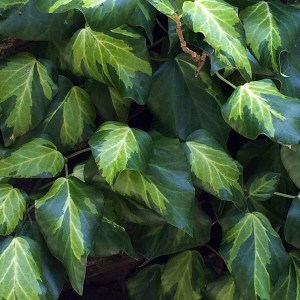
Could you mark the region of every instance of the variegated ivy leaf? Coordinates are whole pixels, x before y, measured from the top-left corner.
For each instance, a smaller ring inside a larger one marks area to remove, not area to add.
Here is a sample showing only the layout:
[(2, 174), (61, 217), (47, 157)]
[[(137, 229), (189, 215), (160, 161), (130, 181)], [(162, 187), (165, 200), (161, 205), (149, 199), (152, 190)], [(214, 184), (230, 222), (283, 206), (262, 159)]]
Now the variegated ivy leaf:
[(287, 97), (280, 93), (272, 81), (267, 79), (251, 82), (238, 87), (232, 94), (227, 102), (222, 108), (222, 113), (224, 118), (232, 128), (249, 139), (255, 139), (260, 134), (264, 134), (274, 141), (283, 144), (297, 144), (300, 140), (300, 132), (299, 128), (300, 116), (300, 101), (295, 98)]
[(8, 184), (0, 184), (0, 235), (7, 235), (13, 232), (20, 221), (23, 220), (23, 217), (26, 210), (26, 201), (27, 195), (19, 189), (15, 188)]
[(251, 66), (247, 55), (246, 50), (243, 26), (240, 21), (237, 13), (237, 9), (226, 2), (222, 0), (195, 0), (194, 2), (190, 1), (185, 1), (183, 5), (183, 21), (195, 32), (202, 32), (205, 36), (205, 41), (213, 47), (224, 58), (221, 60), (225, 60), (227, 65), (233, 64), (241, 73), (246, 80), (251, 80), (252, 75)]
[(3, 11), (9, 10), (17, 6), (20, 6), (25, 4), (30, 0), (9, 0), (11, 1), (4, 0), (0, 0), (0, 15), (2, 14), (2, 10)]
[(278, 182), (279, 182), (280, 174), (278, 173), (269, 172), (266, 172), (255, 175), (252, 176), (247, 183), (247, 187), (248, 193), (249, 198), (255, 201), (265, 201), (271, 198), (276, 190)]
[(43, 138), (36, 138), (23, 145), (19, 148), (11, 152), (0, 160), (0, 176), (4, 177), (23, 178), (37, 177), (42, 178), (53, 177), (59, 174), (62, 170), (64, 166), (64, 158), (62, 154), (56, 150), (56, 146), (51, 142)]
[(176, 15), (177, 8), (175, 2), (172, 0), (146, 0), (151, 4), (159, 11), (164, 14), (168, 16), (172, 16)]
[(59, 13), (68, 11), (76, 9), (80, 10), (84, 15), (88, 24), (96, 30), (106, 31), (117, 27), (127, 22), (127, 21), (133, 12), (136, 6), (135, 0), (129, 0), (125, 1), (121, 0), (38, 0), (37, 2), (38, 8), (45, 12), (50, 13)]
[(206, 284), (205, 276), (204, 263), (203, 259), (199, 253), (195, 251), (186, 251), (170, 258), (165, 266), (163, 270), (162, 277), (162, 289), (166, 299), (170, 299), (179, 300), (184, 299), (197, 300), (202, 298), (203, 290)]
[[(278, 72), (280, 71), (279, 60), (279, 56), (282, 51), (291, 49), (294, 45), (300, 30), (300, 14), (299, 10), (290, 6), (277, 1), (260, 1), (255, 4), (248, 7), (242, 11), (240, 16), (244, 24), (247, 42), (253, 53), (259, 61), (261, 65)], [(286, 24), (290, 24), (287, 28)]]
[(83, 284), (85, 276), (87, 257), (91, 249), (96, 227), (100, 224), (102, 215), (102, 193), (97, 189), (82, 182), (74, 177), (60, 178), (56, 180), (46, 195), (35, 201), (36, 213), (36, 218), (43, 235), (51, 252), (62, 262), (65, 267), (73, 288), (82, 296)]
[(144, 104), (148, 95), (150, 84), (151, 68), (149, 61), (148, 53), (145, 46), (145, 38), (128, 27), (124, 26), (107, 32), (99, 32), (93, 31), (88, 25), (74, 34), (65, 51), (67, 59), (75, 72), (92, 77), (96, 80), (103, 82), (114, 87), (122, 97), (134, 99), (138, 104)]
[(224, 258), (228, 268), (241, 292), (245, 299), (270, 299), (272, 284), (276, 282), (287, 266), (288, 261), (288, 257), (286, 253), (281, 240), (277, 233), (272, 227), (267, 218), (260, 212), (249, 213), (241, 214), (235, 218), (232, 225), (225, 232), (222, 243), (220, 248), (220, 252)]
[(131, 128), (124, 123), (114, 122), (104, 122), (95, 133), (89, 141), (92, 151), (94, 157), (99, 169), (102, 173), (103, 176), (110, 185), (112, 185), (116, 176), (123, 170), (129, 169), (134, 170), (140, 170), (144, 169), (152, 150), (152, 139), (147, 133), (137, 129)]
[(184, 146), (191, 167), (191, 171), (199, 181), (195, 182), (201, 188), (223, 200), (232, 201), (238, 206), (242, 206), (244, 196), (242, 186), (242, 173), (240, 164), (229, 156), (209, 133), (204, 130), (197, 130), (188, 137)]
[(157, 133), (153, 133), (152, 138), (154, 142), (152, 155), (150, 158), (147, 169), (143, 171), (133, 170), (126, 170), (121, 172), (118, 176), (114, 185), (114, 189), (124, 196), (132, 198), (138, 202), (143, 204), (152, 209), (165, 218), (167, 222), (191, 235), (193, 234), (192, 223), (192, 213), (195, 203), (195, 192), (191, 180), (187, 161), (182, 150), (180, 142), (176, 139), (165, 137)]
[(39, 61), (30, 54), (23, 53), (9, 58), (9, 59), (1, 62), (0, 67), (0, 125), (6, 145), (12, 144), (18, 136), (22, 135), (37, 125), (43, 119), (47, 108), (56, 90), (56, 85), (53, 81), (51, 73), (52, 69), (51, 65), (47, 62)]
[(41, 261), (39, 245), (34, 241), (26, 237), (19, 236), (17, 237), (8, 237), (0, 242), (0, 269), (2, 273), (0, 283), (0, 299), (13, 299), (36, 300), (44, 299), (46, 289), (42, 282), (43, 282), (41, 267)]
[(294, 250), (289, 253), (290, 258), (290, 262), (288, 271), (283, 274), (282, 275), (278, 282), (275, 286), (271, 298), (273, 300), (280, 300), (284, 299), (288, 300), (291, 299), (300, 300), (300, 252), (295, 250)]
[(41, 125), (42, 132), (47, 133), (56, 144), (68, 149), (69, 149), (90, 137), (95, 127), (95, 123), (96, 113), (94, 105), (90, 97), (86, 91), (77, 86), (73, 86), (72, 82), (64, 77), (59, 77), (59, 91), (53, 100), (48, 110), (48, 113), (46, 118)]

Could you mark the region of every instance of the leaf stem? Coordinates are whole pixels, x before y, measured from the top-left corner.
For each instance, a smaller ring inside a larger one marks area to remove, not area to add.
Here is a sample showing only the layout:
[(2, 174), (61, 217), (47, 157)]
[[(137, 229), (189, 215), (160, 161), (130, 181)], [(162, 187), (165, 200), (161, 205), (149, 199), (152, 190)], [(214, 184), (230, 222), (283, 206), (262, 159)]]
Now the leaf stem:
[(76, 156), (81, 154), (84, 153), (91, 151), (91, 149), (92, 148), (88, 147), (73, 153), (65, 157), (67, 160), (72, 159), (70, 158), (76, 157)]
[(238, 87), (236, 86), (232, 83), (226, 79), (218, 72), (214, 73), (216, 74), (218, 78), (219, 78), (224, 82), (229, 85), (234, 89), (235, 89)]
[(274, 192), (274, 195), (280, 196), (285, 198), (294, 199), (296, 197), (298, 196), (296, 196), (290, 195), (278, 192)]
[(148, 46), (146, 47), (149, 49), (153, 48), (154, 47), (162, 42), (166, 39), (167, 39), (167, 36), (163, 36), (163, 37), (154, 42)]
[(209, 245), (208, 246), (207, 244), (203, 246), (209, 249), (223, 260), (223, 258), (219, 253), (218, 251), (217, 251)]
[(162, 30), (168, 34), (168, 31), (162, 24), (159, 20), (160, 19), (156, 18), (156, 21), (159, 26)]
[(65, 159), (65, 176), (67, 179), (69, 175), (68, 170), (68, 159)]

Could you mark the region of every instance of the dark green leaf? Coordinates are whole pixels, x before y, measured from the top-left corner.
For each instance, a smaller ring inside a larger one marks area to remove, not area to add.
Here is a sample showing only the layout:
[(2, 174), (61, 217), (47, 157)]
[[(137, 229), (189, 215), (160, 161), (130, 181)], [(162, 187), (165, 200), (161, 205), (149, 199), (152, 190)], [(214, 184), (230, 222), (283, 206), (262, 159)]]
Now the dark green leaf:
[(125, 26), (106, 32), (107, 33), (93, 31), (90, 27), (87, 26), (75, 33), (69, 43), (65, 53), (68, 58), (69, 64), (75, 72), (83, 75), (87, 75), (97, 80), (112, 86), (117, 90), (122, 97), (134, 99), (138, 104), (144, 104), (149, 90), (150, 85), (151, 67), (149, 63), (148, 53), (145, 48), (145, 39), (133, 30)]
[(231, 227), (225, 231), (222, 243), (220, 248), (220, 252), (224, 258), (228, 268), (241, 292), (245, 299), (270, 299), (271, 286), (277, 281), (279, 276), (284, 270), (288, 262), (288, 257), (283, 246), (280, 238), (277, 233), (272, 227), (267, 218), (261, 213), (255, 212), (242, 214), (235, 221)]
[[(147, 105), (160, 122), (164, 126), (181, 139), (186, 139), (188, 135), (197, 129), (202, 128), (208, 130), (218, 141), (225, 146), (229, 129), (221, 116), (219, 103), (222, 102), (222, 96), (220, 92), (213, 83), (211, 79), (206, 72), (202, 71), (196, 79), (194, 75), (195, 67), (191, 62), (186, 60), (187, 56), (180, 56), (173, 60), (170, 60), (162, 65), (154, 75), (149, 98)], [(162, 85), (169, 87), (166, 89), (161, 88)]]
[(235, 202), (238, 206), (243, 206), (243, 198), (244, 198), (242, 186), (242, 176), (240, 164), (231, 158), (208, 132), (204, 130), (197, 130), (188, 137), (185, 145), (185, 149), (191, 166), (191, 170), (198, 180), (199, 185), (201, 188), (223, 200)]
[(278, 182), (280, 177), (280, 174), (271, 172), (265, 172), (267, 173), (262, 173), (255, 175), (251, 178), (249, 180), (247, 183), (247, 187), (248, 193), (249, 198), (254, 201), (265, 201), (271, 198), (277, 187)]
[(264, 134), (274, 141), (283, 144), (297, 144), (300, 139), (299, 123), (300, 121), (300, 102), (298, 99), (285, 96), (279, 92), (274, 84), (271, 80), (266, 79), (264, 80), (250, 82), (238, 87), (233, 93), (226, 104), (223, 106), (222, 111), (223, 116), (230, 126), (244, 136), (251, 139), (255, 139), (260, 134)]
[(106, 31), (117, 27), (125, 23), (129, 18), (132, 14), (136, 6), (135, 0), (128, 0), (126, 1), (120, 0), (56, 0), (37, 0), (37, 4), (39, 9), (46, 12), (51, 13), (59, 13), (69, 11), (76, 9), (80, 10), (84, 15), (89, 25), (96, 30)]
[(190, 1), (185, 1), (183, 5), (183, 19), (190, 28), (195, 32), (202, 32), (205, 36), (205, 41), (213, 47), (218, 53), (219, 58), (228, 65), (232, 65), (238, 69), (246, 80), (251, 80), (252, 75), (251, 66), (246, 51), (243, 28), (238, 16), (237, 11), (234, 7), (222, 0), (195, 0), (194, 2)]
[(4, 137), (6, 146), (12, 144), (18, 136), (22, 135), (37, 125), (42, 120), (48, 106), (57, 88), (52, 78), (52, 66), (47, 62), (38, 60), (30, 54), (23, 53), (9, 58), (8, 60), (1, 62), (0, 67), (0, 124)]
[(62, 262), (66, 269), (71, 283), (74, 289), (80, 294), (82, 294), (87, 258), (92, 246), (92, 239), (95, 233), (95, 229), (101, 221), (102, 195), (99, 190), (82, 182), (73, 176), (67, 179), (61, 178), (56, 180), (46, 195), (35, 201), (36, 213), (36, 218), (48, 246), (52, 253)]
[(288, 243), (299, 249), (300, 249), (300, 238), (299, 234), (300, 226), (300, 200), (299, 196), (295, 197), (289, 209), (284, 228), (284, 231), (285, 237)]
[(0, 184), (0, 235), (7, 235), (13, 232), (18, 224), (23, 218), (26, 208), (26, 201), (27, 195), (20, 190), (8, 184)]
[(99, 128), (92, 137), (89, 142), (94, 157), (99, 169), (102, 173), (103, 176), (110, 185), (112, 185), (117, 175), (123, 170), (143, 170), (145, 167), (152, 150), (152, 138), (146, 133), (137, 129), (132, 129), (124, 123), (114, 122), (107, 122), (102, 125)]
[(50, 141), (43, 138), (36, 138), (23, 145), (17, 149), (11, 152), (6, 156), (0, 160), (0, 176), (7, 177), (21, 178), (40, 177), (38, 178), (54, 177), (58, 175), (62, 170), (64, 166), (64, 158), (62, 154), (56, 150), (55, 145)]
[(0, 295), (1, 299), (14, 299), (35, 300), (39, 300), (44, 298), (46, 290), (43, 281), (41, 270), (41, 259), (39, 246), (36, 242), (26, 237), (8, 237), (0, 242), (0, 268), (2, 274), (0, 284)]

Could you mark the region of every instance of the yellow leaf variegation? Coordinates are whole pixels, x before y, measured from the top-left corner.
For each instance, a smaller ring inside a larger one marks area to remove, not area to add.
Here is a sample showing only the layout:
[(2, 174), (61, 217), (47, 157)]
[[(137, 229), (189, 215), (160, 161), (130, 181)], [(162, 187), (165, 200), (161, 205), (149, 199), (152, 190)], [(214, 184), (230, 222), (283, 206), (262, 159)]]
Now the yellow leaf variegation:
[(254, 139), (260, 134), (264, 134), (274, 141), (284, 144), (297, 144), (300, 140), (299, 121), (300, 123), (300, 102), (298, 99), (285, 96), (280, 93), (272, 81), (265, 79), (266, 80), (255, 81), (239, 86), (232, 94), (227, 102), (222, 108), (222, 113), (224, 118), (232, 128), (248, 138)]

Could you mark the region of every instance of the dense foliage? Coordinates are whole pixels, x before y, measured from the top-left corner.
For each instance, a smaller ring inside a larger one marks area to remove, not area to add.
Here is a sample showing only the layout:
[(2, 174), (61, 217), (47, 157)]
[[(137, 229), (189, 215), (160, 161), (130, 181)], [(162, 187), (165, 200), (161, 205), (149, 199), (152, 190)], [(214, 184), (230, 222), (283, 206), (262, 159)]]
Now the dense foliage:
[(123, 254), (144, 260), (145, 264), (127, 279), (126, 286), (129, 299), (223, 299), (300, 299), (300, 198), (297, 194), (300, 187), (300, 6), (296, 1), (196, 0), (192, 1), (174, 0), (0, 0), (0, 37), (2, 42), (11, 37), (27, 41), (26, 51), (6, 56), (0, 63), (0, 125), (2, 136), (0, 151), (0, 271), (0, 299), (57, 299), (67, 278), (77, 294), (82, 294), (88, 257), (99, 257)]

